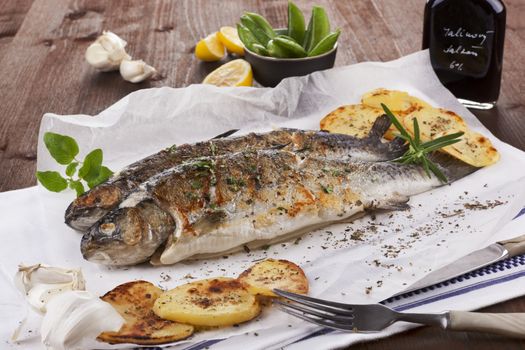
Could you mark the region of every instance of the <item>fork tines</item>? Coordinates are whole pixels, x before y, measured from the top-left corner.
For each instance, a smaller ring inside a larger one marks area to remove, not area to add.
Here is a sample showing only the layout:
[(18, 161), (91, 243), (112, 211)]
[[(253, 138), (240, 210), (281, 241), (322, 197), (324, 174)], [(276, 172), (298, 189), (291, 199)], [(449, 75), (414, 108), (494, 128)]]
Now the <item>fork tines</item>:
[(294, 316), (304, 320), (310, 322), (326, 327), (342, 330), (355, 330), (353, 323), (354, 315), (354, 309), (352, 305), (338, 303), (310, 297), (289, 292), (277, 289), (274, 289), (274, 293), (289, 301), (274, 300), (274, 304), (277, 304), (280, 310)]

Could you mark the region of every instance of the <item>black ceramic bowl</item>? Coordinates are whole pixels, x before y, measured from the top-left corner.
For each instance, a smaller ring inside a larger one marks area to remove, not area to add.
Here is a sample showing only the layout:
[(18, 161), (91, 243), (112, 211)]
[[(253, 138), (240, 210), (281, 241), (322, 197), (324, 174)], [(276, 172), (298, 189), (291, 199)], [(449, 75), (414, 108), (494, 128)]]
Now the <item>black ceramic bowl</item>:
[(262, 85), (272, 87), (276, 86), (282, 79), (293, 76), (301, 76), (309, 74), (316, 71), (328, 69), (334, 66), (337, 50), (337, 43), (332, 50), (324, 54), (312, 57), (298, 58), (278, 58), (263, 56), (255, 53), (245, 48), (245, 58), (251, 65), (255, 79)]

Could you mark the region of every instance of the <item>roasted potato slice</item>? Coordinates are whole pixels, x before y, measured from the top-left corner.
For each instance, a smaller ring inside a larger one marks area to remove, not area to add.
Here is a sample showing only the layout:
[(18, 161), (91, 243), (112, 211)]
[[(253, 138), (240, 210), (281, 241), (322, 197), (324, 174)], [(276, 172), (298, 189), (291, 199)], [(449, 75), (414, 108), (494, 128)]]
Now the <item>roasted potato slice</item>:
[(382, 109), (368, 106), (361, 104), (357, 104), (353, 105), (345, 105), (339, 107), (325, 116), (320, 122), (320, 129), (328, 131), (332, 133), (338, 133), (345, 134), (361, 138), (366, 137), (370, 131), (376, 119), (384, 113)]
[(104, 332), (99, 335), (98, 339), (105, 342), (112, 343), (131, 343), (141, 345), (152, 345), (168, 343), (186, 338), (193, 334), (194, 328), (190, 325), (173, 322), (168, 320), (162, 319), (155, 314), (152, 309), (155, 301), (161, 294), (162, 290), (150, 283), (145, 281), (135, 281), (120, 285), (115, 288), (104, 295), (101, 299), (111, 304), (125, 320), (124, 324), (118, 332)]
[(252, 266), (239, 275), (238, 280), (247, 288), (249, 292), (255, 295), (274, 296), (273, 289), (280, 289), (301, 294), (308, 294), (308, 281), (302, 269), (292, 262), (285, 260), (281, 260), (267, 259)]
[(413, 112), (408, 115), (403, 119), (402, 124), (410, 133), (414, 134), (413, 119), (417, 118), (418, 123), (420, 130), (420, 137), (423, 142), (429, 141), (435, 139), (438, 134), (445, 135), (460, 131), (466, 132), (468, 128), (466, 124), (462, 118), (454, 112), (439, 108), (423, 108), (423, 109)]
[(382, 88), (378, 88), (363, 95), (361, 100), (362, 104), (382, 109), (381, 104), (384, 104), (393, 112), (404, 115), (425, 108), (431, 108), (432, 106), (422, 100), (408, 94), (407, 92), (395, 90), (390, 90)]
[(197, 326), (224, 326), (236, 324), (255, 318), (261, 311), (260, 304), (254, 295), (250, 294), (247, 290), (238, 280), (224, 277), (197, 281), (182, 285), (163, 293), (155, 302), (154, 311), (159, 317), (173, 321), (191, 324)]
[[(466, 163), (476, 167), (482, 167), (494, 164), (499, 160), (500, 156), (498, 151), (493, 146), (489, 139), (481, 134), (470, 130), (467, 130), (459, 142), (443, 148), (442, 151), (443, 151)], [(436, 137), (444, 136), (446, 134), (438, 134)]]

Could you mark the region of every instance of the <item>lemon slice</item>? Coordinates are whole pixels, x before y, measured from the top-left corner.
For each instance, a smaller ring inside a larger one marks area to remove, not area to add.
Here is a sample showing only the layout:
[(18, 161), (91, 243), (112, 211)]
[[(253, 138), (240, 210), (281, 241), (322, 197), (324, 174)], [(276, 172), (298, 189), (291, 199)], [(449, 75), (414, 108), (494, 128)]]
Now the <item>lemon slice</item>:
[(252, 69), (248, 62), (242, 59), (236, 59), (225, 64), (213, 71), (203, 80), (203, 84), (209, 84), (222, 87), (243, 86), (251, 86), (253, 81)]
[(223, 58), (225, 54), (224, 50), (224, 46), (218, 37), (218, 31), (209, 35), (205, 38), (199, 41), (196, 46), (195, 51), (195, 56), (199, 59), (205, 61), (217, 61)]
[(239, 37), (237, 31), (237, 29), (229, 26), (221, 27), (218, 33), (218, 37), (219, 39), (229, 52), (234, 53), (241, 56), (244, 55), (244, 46)]

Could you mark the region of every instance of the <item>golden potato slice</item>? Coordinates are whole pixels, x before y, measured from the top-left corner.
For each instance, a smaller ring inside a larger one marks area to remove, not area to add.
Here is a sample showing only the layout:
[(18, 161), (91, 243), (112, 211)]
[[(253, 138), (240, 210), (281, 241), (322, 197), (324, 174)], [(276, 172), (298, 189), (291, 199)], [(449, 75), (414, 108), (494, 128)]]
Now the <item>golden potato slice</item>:
[(267, 259), (252, 266), (239, 275), (238, 280), (247, 288), (249, 292), (255, 295), (274, 296), (273, 289), (280, 289), (295, 293), (304, 294), (308, 294), (308, 281), (302, 269), (292, 262), (285, 260), (281, 260)]
[(467, 126), (463, 119), (454, 112), (439, 108), (424, 108), (411, 113), (404, 118), (402, 122), (403, 125), (410, 133), (414, 134), (413, 119), (417, 118), (418, 123), (420, 130), (420, 137), (423, 142), (429, 141), (436, 138), (436, 135), (440, 134), (445, 135), (460, 131), (467, 131)]
[(125, 320), (124, 324), (118, 332), (104, 332), (99, 335), (98, 339), (105, 342), (112, 343), (132, 343), (142, 345), (152, 345), (168, 343), (186, 338), (193, 334), (194, 328), (190, 325), (173, 322), (168, 320), (162, 319), (155, 314), (152, 309), (155, 301), (161, 294), (162, 290), (150, 283), (145, 281), (135, 281), (120, 285), (115, 288), (104, 295), (101, 299), (111, 304)]
[[(489, 139), (481, 134), (470, 130), (467, 130), (460, 141), (442, 149), (445, 152), (466, 163), (476, 167), (484, 167), (496, 163), (500, 157), (499, 153), (493, 146)], [(446, 134), (439, 134), (435, 137), (443, 136)]]
[(390, 90), (382, 88), (378, 88), (363, 95), (361, 100), (362, 104), (382, 109), (381, 104), (385, 104), (392, 112), (398, 112), (396, 113), (405, 115), (423, 108), (430, 108), (432, 106), (422, 100), (408, 94), (407, 92), (395, 90)]
[(354, 105), (345, 105), (339, 107), (325, 116), (320, 122), (320, 129), (335, 133), (345, 134), (361, 138), (366, 137), (370, 131), (376, 119), (384, 113), (382, 109), (380, 109), (360, 104)]
[(240, 282), (231, 278), (212, 278), (193, 282), (179, 286), (162, 294), (155, 302), (154, 311), (159, 317), (170, 320), (200, 326), (224, 326), (236, 324), (255, 318), (261, 311), (260, 304), (254, 295), (250, 294)]

